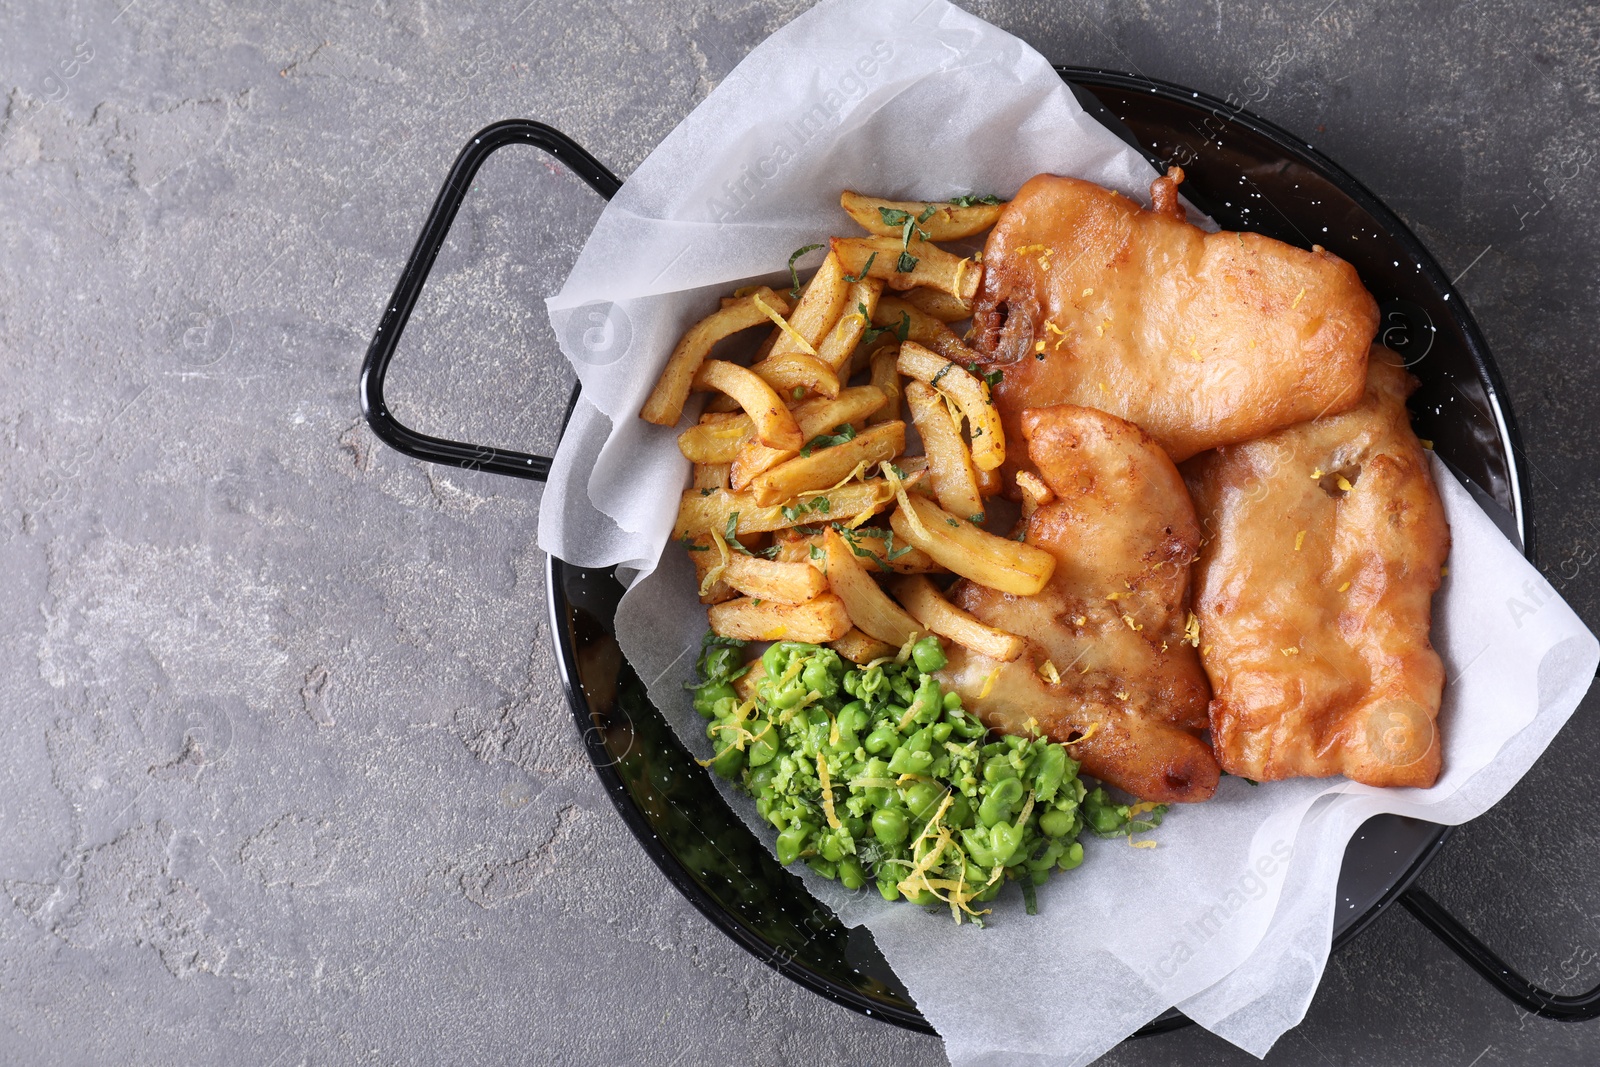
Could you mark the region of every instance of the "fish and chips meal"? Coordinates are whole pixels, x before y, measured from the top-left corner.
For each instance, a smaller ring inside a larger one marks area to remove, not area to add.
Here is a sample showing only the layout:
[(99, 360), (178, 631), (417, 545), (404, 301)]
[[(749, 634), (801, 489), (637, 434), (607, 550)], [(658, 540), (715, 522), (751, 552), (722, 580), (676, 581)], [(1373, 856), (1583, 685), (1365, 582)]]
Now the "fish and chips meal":
[[(1207, 232), (1186, 220), (1177, 167), (1152, 182), (1150, 207), (1081, 179), (1039, 174), (1008, 200), (972, 195), (921, 203), (842, 192), (842, 211), (865, 232), (796, 250), (784, 283), (740, 287), (685, 332), (639, 414), (650, 423), (678, 428), (696, 392), (710, 397), (677, 438), (693, 469), (673, 532), (692, 560), (710, 623), (692, 688), (715, 752), (705, 764), (749, 793), (777, 834), (778, 860), (976, 921), (1006, 882), (1018, 882), (1031, 912), (1036, 885), (1083, 862), (1082, 831), (1144, 847), (1170, 804), (1207, 801), (1224, 773), (1259, 781), (1339, 775), (1370, 785), (1430, 787), (1440, 774), (1442, 665), (1429, 640), (1431, 605), (1450, 542), (1442, 504), (1404, 403), (1417, 384), (1396, 354), (1376, 344), (1378, 307), (1350, 265), (1319, 246), (1305, 250), (1250, 232)], [(796, 261), (821, 249), (823, 263), (803, 282)]]

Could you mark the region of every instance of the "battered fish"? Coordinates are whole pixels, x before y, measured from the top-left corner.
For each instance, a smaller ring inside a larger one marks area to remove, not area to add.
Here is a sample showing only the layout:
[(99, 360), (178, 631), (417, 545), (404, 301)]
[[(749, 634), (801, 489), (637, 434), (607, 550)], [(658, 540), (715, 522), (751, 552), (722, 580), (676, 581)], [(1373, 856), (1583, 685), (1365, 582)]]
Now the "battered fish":
[(1057, 741), (1070, 743), (1085, 772), (1150, 802), (1201, 801), (1213, 795), (1219, 767), (1199, 734), (1205, 729), (1209, 687), (1195, 648), (1184, 642), (1191, 566), (1201, 536), (1189, 495), (1173, 463), (1140, 428), (1104, 412), (1065, 404), (1021, 413), (1021, 439), (1052, 497), (1026, 518), (1026, 541), (1052, 552), (1058, 565), (1041, 593), (1023, 598), (962, 581), (950, 591), (955, 603), (987, 623), (1028, 639), (1028, 649), (1019, 659), (1004, 663), (953, 645), (941, 679), (993, 728), (1027, 734), (1031, 724)]
[(1412, 430), (1404, 402), (1417, 385), (1394, 352), (1375, 346), (1359, 406), (1198, 458), (1187, 471), (1207, 538), (1194, 571), (1202, 656), (1216, 694), (1209, 707), (1213, 744), (1224, 769), (1255, 780), (1341, 775), (1374, 786), (1431, 786), (1440, 771), (1441, 748), (1436, 722), (1445, 674), (1429, 639), (1431, 602), (1449, 546), (1449, 531), (1424, 451)]
[(1320, 247), (1308, 252), (1253, 233), (1207, 233), (1185, 221), (1176, 193), (1183, 172), (1176, 168), (1152, 184), (1154, 211), (1090, 182), (1043, 174), (1028, 181), (1004, 210), (986, 242), (983, 283), (974, 305), (975, 344), (983, 361), (1005, 371), (994, 393), (1009, 435), (1017, 430), (1022, 410), (1060, 403), (1095, 407), (1139, 424), (1178, 462), (1215, 446), (1250, 440), (1272, 431), (1356, 404), (1362, 395), (1367, 353), (1378, 327), (1378, 308), (1351, 266)]

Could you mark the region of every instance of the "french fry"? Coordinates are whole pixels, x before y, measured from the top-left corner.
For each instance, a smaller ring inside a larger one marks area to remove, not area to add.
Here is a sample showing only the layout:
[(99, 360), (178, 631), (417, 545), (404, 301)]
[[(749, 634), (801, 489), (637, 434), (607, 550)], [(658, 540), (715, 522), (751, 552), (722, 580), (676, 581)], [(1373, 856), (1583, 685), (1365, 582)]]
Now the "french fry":
[(1001, 466), (1005, 458), (1005, 440), (1000, 417), (990, 398), (988, 383), (962, 367), (914, 342), (908, 342), (900, 346), (897, 362), (899, 373), (927, 383), (951, 396), (968, 420), (973, 464), (979, 468), (991, 470)]
[[(844, 535), (854, 554), (881, 574), (887, 573), (906, 574), (943, 572), (943, 568), (924, 552), (909, 545), (892, 545), (892, 531), (868, 527), (853, 529)], [(821, 533), (808, 536), (788, 538), (781, 541), (776, 558), (781, 561), (819, 563), (823, 556)]]
[(815, 568), (803, 563), (778, 561), (736, 553), (729, 560), (719, 579), (741, 594), (757, 599), (785, 604), (801, 604), (820, 596), (827, 588), (826, 581)]
[[(840, 196), (841, 207), (859, 224), (871, 233), (881, 236), (901, 237), (906, 216), (933, 241), (956, 240), (972, 236), (992, 227), (1005, 205), (975, 203), (965, 207), (949, 202), (890, 201), (845, 190)], [(884, 216), (885, 211), (897, 222), (889, 222)]]
[(901, 405), (901, 381), (897, 366), (898, 348), (884, 348), (873, 354), (871, 358), (870, 384), (884, 396), (885, 402), (877, 411), (867, 417), (868, 424), (900, 418)]
[(952, 361), (964, 366), (976, 361), (978, 356), (944, 323), (926, 311), (899, 297), (887, 296), (881, 299), (873, 315), (874, 327), (892, 327), (904, 325), (906, 332), (905, 340), (913, 341)]
[(913, 421), (923, 441), (930, 477), (936, 499), (944, 510), (967, 517), (974, 522), (981, 522), (985, 509), (968, 450), (959, 430), (937, 390), (921, 381), (907, 383), (905, 394)]
[(818, 347), (818, 358), (846, 380), (845, 368), (861, 337), (869, 325), (883, 288), (883, 282), (874, 278), (865, 278), (849, 284), (842, 315)]
[(885, 593), (856, 559), (845, 540), (837, 530), (829, 529), (825, 535), (825, 563), (828, 588), (842, 601), (854, 626), (869, 636), (899, 648), (925, 629)]
[(915, 288), (905, 292), (901, 300), (943, 323), (959, 322), (971, 318), (973, 311), (971, 304), (938, 290), (930, 288)]
[(844, 279), (844, 271), (838, 257), (830, 252), (811, 278), (787, 319), (786, 328), (781, 327), (766, 358), (770, 359), (788, 352), (799, 352), (815, 357), (819, 346), (847, 308), (850, 286)]
[(897, 420), (876, 425), (848, 440), (795, 457), (770, 469), (750, 482), (750, 489), (758, 506), (767, 506), (793, 499), (804, 493), (829, 489), (847, 478), (859, 467), (871, 468), (898, 455), (905, 448), (905, 424)]
[[(849, 275), (857, 277), (864, 275), (880, 279), (891, 289), (902, 290), (923, 286), (938, 289), (969, 303), (974, 298), (980, 281), (981, 266), (944, 250), (929, 242), (913, 238), (906, 247), (898, 237), (836, 238), (830, 239), (833, 253)], [(902, 255), (916, 261), (902, 272)]]
[(980, 495), (985, 498), (991, 497), (1002, 493), (1004, 489), (1004, 483), (1000, 468), (985, 470), (974, 466), (974, 471), (978, 486)]
[(849, 632), (852, 624), (844, 602), (831, 591), (801, 605), (788, 605), (742, 597), (711, 606), (708, 611), (711, 630), (721, 636), (750, 641), (767, 641), (786, 640), (820, 644), (839, 639)]
[(740, 406), (737, 400), (725, 394), (718, 393), (710, 398), (703, 409), (704, 414), (736, 413), (740, 411)]
[(780, 396), (789, 397), (797, 389), (816, 393), (829, 398), (836, 397), (840, 389), (839, 377), (833, 368), (817, 356), (801, 352), (789, 351), (775, 354), (752, 365), (751, 370), (769, 384)]
[[(713, 490), (689, 489), (683, 493), (673, 535), (676, 540), (708, 538), (711, 530), (726, 533), (729, 516), (736, 515), (734, 533), (737, 537), (780, 530), (803, 524), (850, 520), (880, 509), (896, 498), (893, 486), (885, 479), (876, 478), (844, 485), (826, 495), (829, 507), (818, 509), (814, 500), (806, 509), (790, 508), (787, 516), (782, 506), (763, 507), (756, 503), (752, 493), (717, 489)], [(908, 472), (904, 485), (910, 489), (924, 476), (918, 472)]]
[(1041, 478), (1029, 471), (1019, 471), (1016, 475), (1016, 483), (1022, 495), (1022, 509), (1024, 518), (1030, 517), (1038, 507), (1050, 503), (1054, 498), (1054, 493)]
[(700, 422), (679, 435), (678, 442), (682, 454), (693, 462), (702, 464), (731, 463), (737, 455), (742, 443), (754, 435), (754, 425), (749, 416), (741, 413), (709, 413), (702, 416)]
[(1027, 645), (1023, 638), (989, 626), (949, 602), (928, 579), (921, 575), (908, 575), (894, 580), (891, 587), (896, 598), (923, 628), (996, 660), (1011, 661), (1021, 655)]
[(784, 403), (768, 384), (750, 370), (729, 362), (718, 360), (705, 360), (694, 375), (694, 388), (704, 390), (716, 390), (733, 397), (750, 417), (757, 437), (770, 447), (800, 449), (804, 441), (798, 426)]
[(1044, 587), (1054, 570), (1056, 561), (1050, 553), (1037, 547), (991, 534), (942, 510), (933, 502), (914, 494), (909, 494), (891, 517), (891, 527), (903, 541), (928, 553), (933, 559), (957, 574), (997, 590), (1022, 596), (1033, 596)]
[(734, 333), (768, 321), (767, 313), (760, 307), (763, 303), (782, 314), (789, 310), (788, 302), (769, 288), (762, 288), (700, 320), (680, 339), (659, 379), (639, 413), (644, 420), (658, 425), (671, 426), (678, 422), (698, 371), (716, 342)]
[[(871, 385), (842, 389), (836, 398), (812, 397), (797, 404), (790, 410), (806, 441), (833, 432), (844, 423), (855, 424), (867, 418), (884, 405), (885, 399), (882, 393)], [(754, 439), (745, 440), (733, 457), (729, 484), (736, 490), (744, 490), (755, 477), (798, 454), (796, 450), (771, 449)]]
[(899, 649), (869, 636), (858, 629), (853, 628), (842, 637), (828, 645), (846, 659), (859, 665), (863, 665), (877, 659), (895, 655)]
[(708, 588), (706, 583), (708, 575), (714, 570), (722, 566), (723, 557), (709, 538), (701, 538), (690, 543), (688, 554), (695, 568), (697, 589), (703, 590), (698, 597), (703, 604), (716, 604), (735, 597), (738, 593), (718, 576)]
[(725, 463), (713, 464), (697, 463), (693, 465), (691, 486), (697, 489), (704, 488), (723, 489), (728, 487), (730, 464)]

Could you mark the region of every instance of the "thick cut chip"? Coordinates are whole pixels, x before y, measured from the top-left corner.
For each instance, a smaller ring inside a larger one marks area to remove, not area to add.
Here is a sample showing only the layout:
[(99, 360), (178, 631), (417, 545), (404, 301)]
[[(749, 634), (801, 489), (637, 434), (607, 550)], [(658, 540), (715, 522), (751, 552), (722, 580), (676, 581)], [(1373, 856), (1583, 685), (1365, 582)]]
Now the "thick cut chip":
[(828, 588), (843, 601), (853, 626), (869, 636), (898, 648), (925, 631), (920, 623), (884, 592), (853, 553), (850, 545), (838, 531), (830, 529), (824, 535), (824, 566)]
[(908, 342), (900, 346), (897, 365), (902, 374), (924, 382), (945, 393), (958, 405), (969, 426), (972, 463), (979, 468), (990, 471), (1005, 462), (1005, 435), (1001, 418), (992, 402), (988, 380), (976, 376), (967, 369), (915, 342)]
[[(790, 409), (804, 440), (809, 441), (820, 435), (834, 434), (842, 424), (858, 424), (886, 404), (885, 396), (874, 387), (867, 385), (843, 389), (836, 398), (814, 397), (800, 402)], [(798, 454), (798, 449), (772, 449), (753, 439), (740, 439), (732, 457), (731, 486), (743, 490), (753, 478)], [(680, 450), (684, 447), (683, 440), (692, 430), (680, 437)]]
[(928, 579), (921, 575), (908, 575), (894, 581), (893, 591), (899, 601), (921, 625), (931, 632), (950, 639), (986, 656), (1003, 661), (1014, 660), (1025, 651), (1027, 643), (1023, 638), (985, 625), (969, 614), (949, 603)]
[(748, 641), (770, 641), (785, 640), (820, 644), (840, 639), (852, 629), (843, 600), (831, 593), (824, 594), (800, 605), (781, 604), (744, 597), (713, 605), (707, 610), (711, 628), (717, 635)]
[(879, 279), (891, 289), (903, 290), (921, 286), (935, 288), (968, 303), (975, 297), (983, 268), (972, 261), (948, 252), (929, 242), (913, 238), (905, 245), (898, 237), (831, 238), (832, 252), (852, 278), (869, 277)]
[(1209, 798), (1218, 784), (1218, 765), (1202, 737), (1210, 688), (1195, 648), (1183, 641), (1189, 606), (1189, 568), (1201, 536), (1185, 485), (1170, 460), (1138, 427), (1100, 411), (1064, 405), (1025, 412), (1020, 425), (1030, 459), (1055, 498), (1035, 508), (1025, 525), (1027, 545), (1048, 553), (1056, 565), (1048, 583), (1037, 595), (1020, 597), (965, 581), (951, 590), (951, 602), (989, 626), (1029, 639), (1027, 650), (1009, 663), (954, 645), (942, 677), (989, 726), (1017, 734), (1037, 729), (1070, 746), (1085, 772), (1150, 802), (1197, 801)]
[(754, 433), (761, 442), (771, 448), (798, 449), (805, 443), (801, 432), (787, 406), (768, 384), (750, 370), (726, 361), (708, 360), (701, 364), (693, 379), (694, 388), (704, 390), (717, 390), (735, 399), (752, 421)]
[(1156, 181), (1152, 197), (1167, 210), (1149, 210), (1121, 195), (1080, 179), (1041, 175), (1029, 180), (1006, 209), (987, 240), (983, 284), (974, 306), (975, 346), (985, 364), (1005, 371), (994, 393), (1010, 430), (1018, 424), (1024, 410), (1063, 402), (1098, 408), (1140, 425), (1178, 462), (1217, 445), (1245, 441), (1308, 419), (1348, 409), (1361, 400), (1367, 354), (1378, 324), (1377, 305), (1349, 264), (1323, 249), (1303, 250), (1253, 233), (1207, 233), (1185, 221), (1175, 191), (1182, 172)]
[(969, 452), (955, 423), (936, 389), (920, 381), (913, 381), (907, 386), (906, 396), (914, 423), (923, 442), (935, 495), (943, 509), (957, 515), (964, 515), (977, 524), (983, 522), (985, 509)]
[(1368, 785), (1429, 787), (1440, 773), (1442, 752), (1437, 722), (1445, 673), (1430, 642), (1431, 602), (1449, 546), (1449, 531), (1424, 451), (1411, 428), (1404, 401), (1417, 384), (1391, 350), (1374, 347), (1364, 397), (1356, 408), (1200, 457), (1187, 470), (1207, 537), (1194, 573), (1202, 657), (1216, 689), (1209, 716), (1218, 757), (1226, 771), (1258, 780), (1341, 774)]
[(1039, 592), (1047, 583), (1056, 564), (1055, 556), (1041, 548), (994, 535), (971, 523), (945, 512), (936, 504), (916, 494), (907, 494), (890, 519), (892, 530), (905, 543), (921, 549), (936, 561), (955, 573), (994, 589), (1026, 597)]
[(907, 221), (926, 235), (926, 239), (937, 241), (957, 240), (975, 235), (993, 226), (1004, 204), (975, 202), (963, 206), (954, 202), (890, 201), (845, 190), (840, 196), (841, 207), (859, 224), (873, 234), (883, 236), (902, 237)]
[(765, 506), (796, 498), (802, 494), (828, 490), (856, 474), (860, 474), (898, 455), (905, 448), (905, 424), (897, 420), (875, 425), (847, 440), (829, 445), (826, 440), (814, 439), (793, 458), (772, 468), (751, 481), (749, 488), (758, 504)]
[(731, 334), (767, 321), (769, 310), (779, 314), (787, 312), (788, 304), (770, 288), (762, 287), (723, 305), (719, 310), (696, 323), (682, 338), (670, 356), (666, 367), (640, 412), (641, 418), (652, 423), (669, 426), (677, 424), (697, 372), (715, 344)]

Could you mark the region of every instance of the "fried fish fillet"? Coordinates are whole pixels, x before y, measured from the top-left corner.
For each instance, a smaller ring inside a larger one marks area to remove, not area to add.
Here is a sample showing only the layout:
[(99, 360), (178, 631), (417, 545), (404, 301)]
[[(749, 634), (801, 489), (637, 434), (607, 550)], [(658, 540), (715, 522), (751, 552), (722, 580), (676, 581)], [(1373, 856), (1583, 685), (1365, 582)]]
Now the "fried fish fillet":
[(1378, 324), (1377, 305), (1349, 264), (1319, 247), (1308, 252), (1260, 235), (1236, 232), (1206, 233), (1186, 221), (1176, 195), (1183, 173), (1176, 168), (1152, 184), (1153, 211), (1091, 182), (1049, 175), (1034, 176), (1005, 208), (986, 242), (983, 283), (974, 305), (974, 342), (982, 360), (1005, 371), (993, 394), (1012, 434), (1024, 409), (1063, 403), (1091, 406), (1142, 426), (1177, 462), (1218, 445), (1250, 440), (1286, 426), (1353, 406), (1362, 395), (1367, 353)]
[(1200, 457), (1186, 469), (1206, 537), (1194, 572), (1203, 661), (1215, 689), (1209, 716), (1215, 750), (1223, 769), (1256, 780), (1340, 775), (1374, 786), (1431, 786), (1440, 771), (1441, 749), (1436, 723), (1445, 673), (1429, 641), (1431, 602), (1449, 546), (1449, 531), (1424, 452), (1410, 425), (1404, 401), (1417, 385), (1394, 352), (1374, 347), (1363, 400), (1354, 408)]
[(1195, 649), (1184, 640), (1191, 566), (1200, 534), (1188, 493), (1173, 463), (1140, 428), (1099, 410), (1063, 405), (1022, 412), (1020, 428), (1028, 453), (1054, 500), (1038, 505), (1025, 521), (1027, 542), (1050, 551), (1058, 563), (1043, 591), (1024, 598), (963, 581), (951, 590), (954, 603), (989, 624), (1028, 639), (1026, 652), (1007, 663), (956, 646), (941, 677), (990, 727), (1025, 734), (1032, 723), (1055, 740), (1070, 743), (1085, 772), (1148, 801), (1201, 801), (1213, 795), (1219, 767), (1199, 733), (1205, 729), (1209, 686)]

